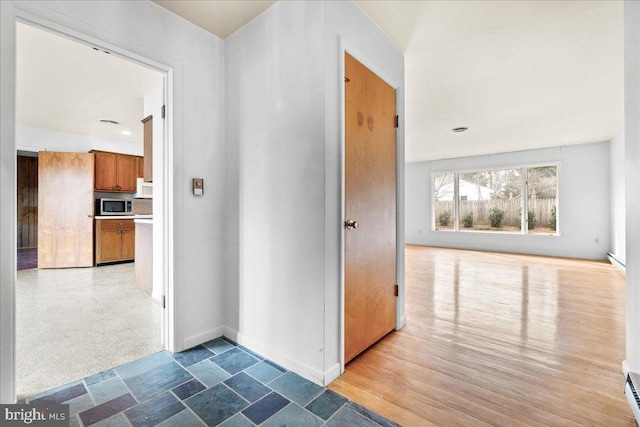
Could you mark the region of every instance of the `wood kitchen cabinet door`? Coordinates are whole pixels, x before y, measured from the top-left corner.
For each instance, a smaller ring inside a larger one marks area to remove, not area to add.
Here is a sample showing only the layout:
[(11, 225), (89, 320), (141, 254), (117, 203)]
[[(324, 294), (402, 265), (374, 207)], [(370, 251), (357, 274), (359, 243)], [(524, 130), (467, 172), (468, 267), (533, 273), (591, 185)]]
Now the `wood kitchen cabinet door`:
[(108, 152), (94, 151), (95, 157), (95, 191), (113, 192), (136, 193), (136, 179), (138, 175), (138, 156), (134, 156)]
[(136, 156), (122, 155), (118, 155), (117, 160), (117, 177), (120, 192), (135, 193), (136, 191), (136, 181), (138, 173), (138, 165)]
[(93, 220), (94, 202), (93, 198), (94, 178), (94, 155), (90, 153), (50, 152), (39, 152), (38, 167), (38, 268), (49, 268), (88, 267), (93, 265)]
[(137, 177), (140, 178), (144, 178), (144, 157), (140, 156), (138, 157), (137, 158)]
[(135, 254), (135, 227), (133, 219), (102, 219), (96, 220), (95, 235), (96, 265), (113, 262), (134, 260)]
[(100, 191), (109, 191), (109, 192), (117, 190), (118, 179), (117, 178), (117, 153), (95, 152), (95, 190)]
[(153, 182), (153, 171), (152, 167), (153, 155), (153, 116), (151, 115), (142, 120), (144, 127), (144, 171), (143, 176), (145, 182)]
[(122, 252), (122, 259), (135, 259), (135, 227), (132, 220), (131, 225), (125, 228), (123, 228), (121, 236)]
[(121, 230), (104, 228), (99, 231), (96, 240), (96, 262), (98, 263), (113, 262), (121, 260), (122, 256), (122, 241), (120, 231)]

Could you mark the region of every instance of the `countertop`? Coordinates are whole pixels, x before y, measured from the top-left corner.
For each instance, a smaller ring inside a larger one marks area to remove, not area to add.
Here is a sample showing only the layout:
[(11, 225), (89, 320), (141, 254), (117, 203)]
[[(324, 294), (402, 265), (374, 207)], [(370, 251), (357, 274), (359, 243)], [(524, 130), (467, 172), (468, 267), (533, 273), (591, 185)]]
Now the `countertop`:
[(95, 216), (96, 221), (97, 220), (110, 219), (144, 219), (149, 220), (153, 218), (153, 215), (149, 214), (138, 214), (134, 215), (107, 215)]

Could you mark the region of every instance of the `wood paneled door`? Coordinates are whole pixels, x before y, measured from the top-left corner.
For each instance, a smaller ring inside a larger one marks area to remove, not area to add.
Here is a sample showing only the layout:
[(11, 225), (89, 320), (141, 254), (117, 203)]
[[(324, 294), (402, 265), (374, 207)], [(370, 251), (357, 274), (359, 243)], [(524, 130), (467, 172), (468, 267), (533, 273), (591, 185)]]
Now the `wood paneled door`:
[(38, 157), (17, 156), (17, 249), (37, 248), (38, 202)]
[(345, 363), (351, 360), (396, 327), (396, 169), (396, 97), (395, 90), (347, 53), (345, 60), (345, 225), (344, 241), (345, 299), (344, 305), (345, 315)]
[(93, 225), (94, 201), (93, 197), (94, 175), (94, 157), (93, 153), (47, 152), (39, 152), (38, 169), (39, 173), (38, 210), (38, 268), (90, 267), (93, 263)]

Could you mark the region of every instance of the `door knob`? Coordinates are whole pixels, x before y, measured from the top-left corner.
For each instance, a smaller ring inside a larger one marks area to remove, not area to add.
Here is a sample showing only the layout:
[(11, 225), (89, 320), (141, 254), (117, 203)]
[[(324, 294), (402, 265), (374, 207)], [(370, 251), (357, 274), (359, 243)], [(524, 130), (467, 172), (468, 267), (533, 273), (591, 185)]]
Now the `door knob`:
[(350, 219), (349, 219), (345, 221), (345, 228), (348, 229), (357, 229), (358, 227), (358, 222)]

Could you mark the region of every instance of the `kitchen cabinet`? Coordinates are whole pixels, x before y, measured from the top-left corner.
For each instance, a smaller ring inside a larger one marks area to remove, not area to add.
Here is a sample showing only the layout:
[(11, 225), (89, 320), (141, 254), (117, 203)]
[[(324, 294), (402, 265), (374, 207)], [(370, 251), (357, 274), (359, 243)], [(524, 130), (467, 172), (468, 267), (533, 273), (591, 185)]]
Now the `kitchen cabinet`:
[(153, 178), (152, 168), (153, 148), (153, 116), (151, 115), (142, 120), (143, 125), (144, 145), (144, 172), (143, 176), (145, 182), (152, 182)]
[(140, 178), (144, 178), (144, 157), (139, 156), (138, 158), (137, 156), (137, 177)]
[(92, 151), (95, 155), (95, 191), (133, 193), (136, 193), (136, 179), (138, 175), (138, 156), (127, 155), (123, 154), (97, 151)]
[(113, 262), (134, 260), (135, 254), (135, 227), (133, 219), (97, 219), (95, 227), (95, 252), (96, 256), (95, 261), (96, 265)]

